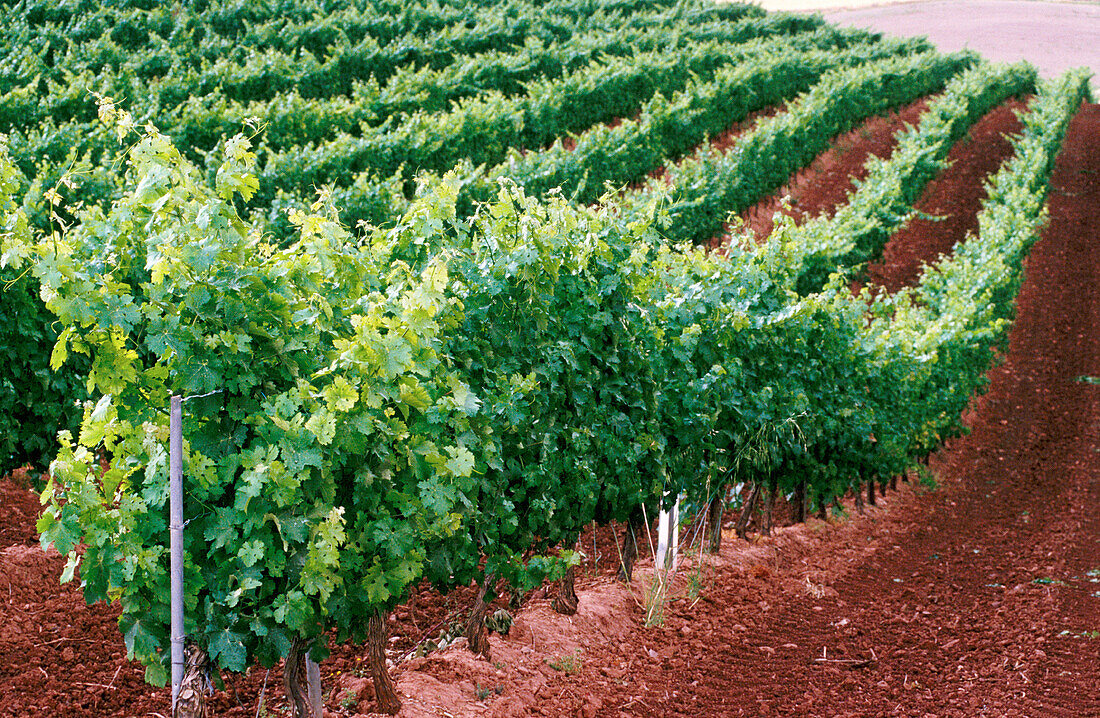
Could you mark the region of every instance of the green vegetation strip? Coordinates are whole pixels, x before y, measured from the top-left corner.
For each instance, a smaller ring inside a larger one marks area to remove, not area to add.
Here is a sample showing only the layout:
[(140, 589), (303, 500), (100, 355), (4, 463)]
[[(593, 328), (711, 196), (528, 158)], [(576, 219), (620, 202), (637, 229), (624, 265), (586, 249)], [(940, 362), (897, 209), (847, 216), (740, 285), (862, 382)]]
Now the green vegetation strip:
[(1036, 70), (1027, 63), (1009, 66), (982, 64), (955, 78), (921, 116), (918, 126), (900, 131), (896, 148), (888, 159), (869, 158), (866, 177), (849, 197), (848, 202), (832, 216), (814, 218), (761, 251), (783, 251), (785, 271), (793, 273), (798, 291), (803, 294), (820, 289), (834, 271), (848, 271), (878, 258), (888, 238), (912, 216), (912, 207), (928, 183), (944, 168), (947, 155), (956, 141), (983, 115), (1010, 97), (1033, 92), (1037, 76)]
[[(304, 3), (289, 11), (237, 3), (215, 10), (198, 3), (189, 8), (153, 7), (112, 7), (83, 0), (47, 8), (35, 3), (17, 3), (3, 8), (6, 31), (12, 41), (0, 69), (0, 91), (8, 91), (39, 80), (69, 84), (73, 76), (109, 77), (118, 71), (146, 80), (182, 75), (215, 87), (224, 79), (238, 100), (259, 99), (259, 95), (290, 88), (285, 83), (299, 75), (299, 91), (331, 92), (371, 73), (381, 81), (402, 65), (445, 67), (461, 56), (522, 45), (535, 37), (548, 44), (565, 42), (581, 29), (611, 31), (626, 26), (682, 25), (717, 20), (731, 21), (765, 15), (760, 9), (737, 4), (714, 8), (690, 2), (666, 9), (658, 3), (606, 3), (600, 9), (572, 0), (534, 4), (521, 0), (473, 8), (454, 8), (441, 12), (415, 5), (393, 9), (389, 15), (368, 4), (332, 6)], [(298, 71), (259, 77), (273, 65), (285, 67), (287, 62)], [(162, 104), (172, 106), (170, 89), (160, 93)]]
[(917, 440), (929, 449), (945, 436), (965, 431), (960, 418), (973, 392), (982, 390), (988, 383), (985, 372), (994, 360), (993, 347), (1004, 351), (1022, 276), (1023, 261), (1032, 245), (1037, 241), (1046, 220), (1045, 199), (1053, 166), (1070, 121), (1084, 100), (1092, 101), (1086, 73), (1077, 71), (1043, 83), (1023, 116), (1024, 133), (1013, 141), (1015, 153), (989, 181), (976, 235), (957, 246), (954, 253), (926, 270), (917, 287), (869, 301), (868, 343), (874, 346), (886, 379), (881, 385), (885, 397), (894, 399), (892, 440), (900, 445)]
[[(638, 119), (626, 119), (613, 129), (601, 124), (577, 136), (575, 150), (566, 150), (560, 138), (545, 150), (522, 153), (513, 150), (506, 161), (490, 169), (472, 167), (468, 159), (465, 163), (466, 184), (462, 192), (462, 205), (491, 199), (500, 178), (514, 179), (534, 195), (558, 187), (575, 201), (594, 201), (605, 182), (626, 183), (640, 178), (667, 157), (676, 157), (703, 139), (709, 130), (718, 131), (754, 110), (765, 107), (808, 87), (811, 82), (836, 63), (856, 63), (925, 48), (924, 42), (865, 42), (871, 39), (864, 31), (841, 32), (831, 29), (777, 39), (761, 39), (738, 46), (740, 57), (754, 60), (720, 68), (712, 80), (695, 80), (668, 100), (659, 92), (645, 104)], [(373, 171), (358, 175), (348, 187), (335, 189), (334, 196), (350, 225), (361, 219), (381, 224), (387, 216), (400, 213), (406, 205), (401, 190), (403, 177), (377, 182)]]
[(751, 64), (747, 63), (720, 69), (712, 80), (693, 84), (668, 99), (659, 94), (647, 103), (638, 119), (626, 119), (615, 127), (599, 126), (577, 137), (574, 150), (566, 150), (559, 141), (546, 150), (518, 156), (488, 172), (492, 185), (497, 177), (509, 177), (522, 184), (529, 193), (540, 195), (555, 187), (573, 200), (586, 203), (595, 201), (605, 190), (605, 182), (621, 186), (643, 180), (647, 173), (681, 156), (711, 135), (716, 135), (755, 111), (769, 107), (808, 89), (825, 72), (839, 65), (857, 64), (926, 49), (923, 42), (880, 42), (841, 49), (835, 32), (821, 32), (799, 37), (780, 45), (761, 45)]
[(785, 113), (764, 120), (740, 137), (728, 151), (719, 153), (707, 148), (677, 165), (667, 167), (664, 178), (652, 180), (638, 192), (627, 197), (638, 213), (646, 213), (656, 197), (671, 193), (672, 200), (667, 206), (669, 239), (703, 243), (715, 236), (730, 213), (740, 212), (783, 184), (793, 172), (807, 165), (838, 134), (851, 129), (866, 118), (913, 101), (944, 86), (951, 77), (975, 62), (976, 56), (967, 52), (949, 55), (926, 53), (910, 57), (897, 58), (833, 71), (791, 105)]
[[(156, 47), (140, 51), (130, 44), (118, 44), (112, 34), (90, 34), (86, 25), (97, 26), (93, 18), (81, 18), (72, 37), (59, 27), (30, 28), (14, 17), (12, 34), (24, 37), (25, 45), (15, 45), (0, 77), (4, 94), (0, 109), (0, 128), (18, 127), (48, 117), (88, 121), (94, 118), (94, 105), (88, 102), (87, 91), (151, 103), (162, 113), (191, 97), (206, 96), (244, 103), (269, 100), (293, 91), (310, 100), (351, 95), (358, 83), (372, 81), (383, 84), (402, 69), (423, 68), (440, 71), (470, 56), (490, 52), (516, 52), (530, 42), (550, 46), (566, 46), (578, 35), (600, 32), (607, 34), (693, 28), (694, 22), (684, 22), (684, 10), (636, 16), (607, 11), (555, 21), (546, 11), (521, 2), (513, 4), (513, 14), (505, 7), (481, 13), (472, 28), (464, 20), (453, 29), (435, 35), (421, 31), (384, 44), (340, 21), (347, 11), (323, 20), (313, 18), (297, 29), (285, 27), (286, 21), (277, 21), (265, 32), (250, 31), (235, 39), (220, 40), (209, 32), (201, 15), (172, 19), (152, 41)], [(753, 12), (736, 12), (736, 5), (696, 17), (705, 31), (700, 40), (743, 39), (754, 32), (771, 33), (821, 26), (820, 18), (792, 16), (755, 17)], [(727, 16), (746, 22), (714, 23)], [(132, 113), (143, 119), (142, 107), (131, 107)]]
[[(703, 41), (739, 42), (758, 36), (784, 35), (813, 25), (795, 16), (770, 16), (761, 19), (683, 27), (648, 26), (586, 31), (559, 43), (533, 38), (526, 45), (455, 58), (453, 63), (442, 67), (401, 65), (388, 77), (371, 73), (359, 79), (341, 74), (341, 84), (326, 82), (322, 94), (300, 86), (302, 59), (278, 54), (238, 59), (236, 50), (227, 51), (223, 65), (209, 70), (216, 83), (190, 73), (173, 73), (172, 79), (150, 81), (128, 73), (104, 76), (90, 70), (69, 73), (64, 84), (50, 84), (44, 96), (39, 81), (8, 93), (0, 104), (0, 127), (27, 133), (20, 138), (16, 160), (31, 157), (61, 161), (72, 145), (52, 140), (56, 135), (82, 137), (94, 119), (94, 105), (87, 91), (127, 100), (130, 111), (140, 120), (151, 118), (182, 147), (211, 148), (221, 136), (238, 133), (250, 117), (269, 124), (264, 143), (270, 150), (316, 140), (335, 131), (356, 132), (361, 122), (376, 126), (391, 115), (414, 111), (435, 112), (445, 110), (451, 101), (487, 90), (516, 95), (532, 79), (551, 79), (580, 68), (600, 55), (622, 56)], [(234, 76), (255, 84), (275, 95), (265, 99), (235, 100)], [(273, 80), (273, 72), (285, 72), (285, 78)], [(49, 120), (35, 133), (30, 126)], [(263, 67), (248, 66), (262, 61)]]
[(530, 83), (524, 96), (510, 97), (493, 91), (458, 103), (451, 112), (436, 115), (421, 113), (387, 123), (360, 135), (341, 134), (329, 140), (268, 154), (262, 175), (267, 191), (279, 189), (297, 192), (366, 170), (387, 177), (405, 165), (406, 177), (421, 169), (445, 171), (462, 162), (497, 164), (511, 148), (538, 148), (567, 133), (581, 131), (595, 123), (631, 114), (657, 92), (672, 93), (685, 87), (695, 75), (711, 76), (719, 67), (748, 60), (753, 50), (716, 42), (686, 46), (673, 55), (664, 50), (625, 57), (603, 59), (563, 77)]
[(1074, 71), (1042, 84), (1038, 95), (1029, 105), (1027, 114), (1022, 116), (1024, 127), (1022, 135), (1014, 140), (1015, 154), (989, 181), (986, 200), (979, 216), (978, 241), (967, 241), (957, 246), (952, 258), (936, 266), (935, 271), (924, 274), (917, 292), (921, 303), (930, 311), (946, 316), (952, 313), (957, 296), (967, 296), (979, 309), (984, 301), (988, 306), (975, 317), (997, 316), (1006, 320), (1011, 318), (1013, 307), (1011, 302), (1022, 279), (1022, 262), (1046, 221), (1045, 199), (1049, 190), (1050, 175), (1069, 124), (1083, 101), (1092, 101), (1087, 72)]

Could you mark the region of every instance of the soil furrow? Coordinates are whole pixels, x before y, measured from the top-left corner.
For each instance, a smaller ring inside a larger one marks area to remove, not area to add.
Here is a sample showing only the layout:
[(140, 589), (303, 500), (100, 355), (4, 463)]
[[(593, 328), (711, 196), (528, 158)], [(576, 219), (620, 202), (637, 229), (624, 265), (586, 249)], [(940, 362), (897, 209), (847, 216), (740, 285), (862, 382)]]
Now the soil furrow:
[[(884, 158), (893, 152), (897, 144), (897, 134), (908, 125), (916, 125), (921, 115), (936, 97), (921, 99), (894, 112), (870, 118), (859, 127), (837, 137), (829, 149), (822, 153), (807, 167), (796, 172), (786, 184), (771, 195), (740, 214), (740, 220), (758, 241), (763, 241), (771, 232), (774, 226), (773, 216), (779, 211), (790, 215), (799, 224), (809, 218), (832, 212), (846, 201), (848, 196), (867, 175), (865, 164), (870, 156)], [(728, 242), (730, 237), (724, 236), (720, 243)]]
[(917, 214), (891, 241), (883, 253), (882, 259), (868, 268), (869, 280), (893, 292), (916, 281), (924, 263), (933, 263), (941, 253), (949, 253), (955, 244), (977, 229), (977, 215), (982, 201), (986, 198), (985, 181), (1013, 153), (1008, 137), (1021, 129), (1021, 124), (1015, 113), (1026, 105), (1022, 100), (1010, 100), (980, 118), (965, 136), (954, 145), (948, 155), (946, 169), (926, 187), (915, 207)]

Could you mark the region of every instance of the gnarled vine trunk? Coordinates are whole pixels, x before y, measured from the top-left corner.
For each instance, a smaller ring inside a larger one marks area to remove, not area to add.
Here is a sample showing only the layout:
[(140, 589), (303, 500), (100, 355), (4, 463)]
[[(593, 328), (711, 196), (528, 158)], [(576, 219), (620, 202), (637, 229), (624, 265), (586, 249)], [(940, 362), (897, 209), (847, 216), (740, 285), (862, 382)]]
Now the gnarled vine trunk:
[(801, 481), (797, 484), (793, 499), (792, 514), (792, 519), (795, 524), (805, 522), (806, 516), (806, 505), (807, 501), (806, 490), (806, 485), (804, 481)]
[(579, 599), (576, 594), (575, 587), (575, 567), (570, 566), (566, 571), (559, 583), (558, 591), (551, 604), (554, 611), (566, 615), (575, 615), (579, 604)]
[(172, 718), (207, 718), (207, 712), (205, 698), (210, 688), (208, 656), (205, 651), (193, 644), (188, 644), (186, 649), (185, 668), (174, 712)]
[(763, 524), (761, 534), (765, 536), (771, 536), (772, 522), (774, 511), (774, 507), (777, 495), (778, 485), (778, 479), (775, 475), (769, 476), (769, 495), (765, 510), (765, 515)]
[(554, 611), (566, 615), (574, 615), (577, 611), (579, 600), (576, 594), (575, 587), (575, 566), (569, 566), (566, 570), (565, 574), (559, 583), (557, 595), (554, 598), (551, 605)]
[(486, 627), (486, 614), (488, 606), (487, 595), (491, 586), (494, 582), (494, 577), (490, 574), (483, 578), (478, 594), (465, 628), (465, 634), (468, 640), (468, 647), (472, 653), (483, 656), (487, 660), (491, 658), (490, 652), (491, 650)]
[(743, 507), (735, 528), (736, 535), (742, 539), (747, 539), (747, 529), (757, 502), (758, 497), (760, 490), (760, 484), (754, 481), (750, 494)]
[(396, 714), (401, 708), (402, 704), (397, 694), (396, 687), (390, 675), (386, 664), (385, 645), (388, 631), (385, 613), (380, 611), (370, 617), (368, 624), (368, 667), (370, 671), (380, 712), (391, 714)]
[(719, 553), (721, 545), (722, 533), (722, 522), (724, 510), (725, 494), (724, 486), (723, 490), (717, 493), (712, 499), (709, 506), (707, 519), (708, 525), (708, 551), (713, 554)]
[(633, 568), (638, 556), (637, 536), (644, 526), (644, 518), (640, 507), (634, 509), (629, 518), (624, 531), (624, 539), (619, 576), (622, 581), (629, 583), (632, 579)]
[(307, 681), (305, 663), (305, 656), (310, 647), (300, 638), (296, 637), (292, 642), (284, 664), (284, 686), (287, 698), (294, 718), (322, 718), (318, 716), (314, 716), (308, 698), (306, 686)]

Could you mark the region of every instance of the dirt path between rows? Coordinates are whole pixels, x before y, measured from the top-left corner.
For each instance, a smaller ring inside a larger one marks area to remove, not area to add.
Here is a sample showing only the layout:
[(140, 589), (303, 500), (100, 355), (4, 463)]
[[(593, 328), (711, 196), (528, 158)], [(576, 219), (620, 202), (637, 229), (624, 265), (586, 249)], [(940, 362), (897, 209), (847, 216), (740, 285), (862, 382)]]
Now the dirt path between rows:
[(941, 254), (949, 254), (957, 242), (964, 241), (968, 234), (978, 230), (977, 217), (986, 195), (984, 180), (995, 172), (1014, 153), (1008, 137), (1021, 131), (1022, 126), (1017, 113), (1024, 112), (1026, 103), (1021, 100), (1010, 100), (983, 116), (947, 155), (945, 169), (930, 182), (914, 207), (916, 214), (905, 227), (896, 233), (885, 248), (880, 262), (874, 263), (867, 269), (870, 281), (892, 292), (915, 283), (923, 270), (923, 265), (934, 263)]
[[(895, 111), (870, 118), (854, 129), (835, 138), (829, 148), (816, 157), (810, 165), (799, 171), (769, 197), (742, 212), (739, 217), (744, 229), (751, 232), (756, 242), (763, 242), (774, 229), (774, 218), (777, 213), (788, 214), (800, 225), (806, 219), (834, 212), (867, 176), (866, 164), (871, 156), (886, 158), (895, 150), (899, 134), (908, 126), (916, 126), (936, 95), (916, 101)], [(731, 240), (728, 234), (718, 239), (721, 245)]]

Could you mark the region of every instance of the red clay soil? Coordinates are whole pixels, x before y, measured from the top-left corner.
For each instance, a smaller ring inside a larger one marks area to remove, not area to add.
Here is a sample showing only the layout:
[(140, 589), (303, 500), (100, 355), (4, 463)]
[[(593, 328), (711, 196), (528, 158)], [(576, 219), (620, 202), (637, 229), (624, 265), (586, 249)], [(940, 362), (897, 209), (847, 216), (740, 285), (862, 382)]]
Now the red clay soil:
[(40, 500), (31, 492), (31, 481), (24, 470), (8, 476), (6, 481), (0, 481), (0, 547), (23, 545), (36, 545), (38, 541), (35, 529), (35, 523), (41, 508)]
[[(926, 110), (931, 98), (923, 98), (895, 112), (870, 118), (859, 127), (836, 138), (830, 148), (818, 156), (809, 166), (795, 174), (790, 181), (771, 196), (741, 213), (740, 219), (746, 229), (752, 232), (757, 241), (762, 241), (772, 231), (774, 214), (781, 212), (793, 217), (799, 225), (805, 219), (832, 212), (846, 201), (847, 197), (866, 176), (865, 163), (870, 156), (887, 157), (896, 146), (898, 133), (908, 125), (917, 125), (921, 114)], [(722, 237), (718, 244), (725, 244), (729, 235)]]
[(951, 252), (955, 243), (964, 239), (968, 233), (977, 231), (977, 216), (981, 203), (986, 197), (985, 178), (994, 173), (1013, 152), (1008, 137), (1021, 131), (1021, 123), (1015, 113), (1025, 107), (1025, 101), (1011, 100), (990, 112), (972, 127), (970, 133), (954, 146), (948, 156), (948, 168), (929, 184), (915, 207), (918, 213), (885, 249), (881, 262), (868, 267), (868, 280), (892, 292), (914, 283), (919, 276), (923, 263), (933, 263), (939, 255)]
[[(19, 472), (0, 481), (0, 718), (113, 716), (122, 717), (167, 714), (167, 691), (146, 685), (141, 665), (125, 659), (125, 647), (117, 625), (118, 609), (102, 604), (87, 607), (75, 583), (58, 584), (65, 560), (54, 551), (44, 554), (39, 547), (34, 525), (41, 505), (24, 475)], [(442, 628), (468, 611), (477, 590), (471, 587), (443, 596), (421, 589), (391, 617), (391, 654), (397, 659), (425, 639), (436, 638)], [(255, 668), (243, 675), (225, 675), (227, 690), (217, 692), (210, 701), (213, 716), (253, 717), (262, 690), (268, 706), (284, 706), (281, 671)], [(332, 689), (338, 677), (363, 672), (365, 654), (358, 646), (335, 646), (332, 657), (324, 662), (323, 683)]]
[[(545, 598), (528, 601), (508, 639), (493, 638), (493, 662), (472, 658), (460, 649), (402, 662), (404, 650), (468, 605), (474, 589), (441, 597), (424, 591), (395, 617), (393, 651), (407, 715), (501, 716), (1100, 716), (1100, 636), (1100, 586), (1100, 387), (1077, 382), (1076, 376), (1100, 373), (1100, 143), (1100, 106), (1087, 106), (1075, 119), (1058, 162), (1050, 200), (1051, 224), (1032, 252), (1005, 363), (991, 372), (991, 390), (967, 414), (973, 433), (950, 443), (930, 462), (942, 486), (936, 492), (906, 484), (863, 514), (779, 529), (774, 537), (726, 541), (721, 555), (698, 569), (688, 560), (658, 628), (641, 628), (646, 571), (627, 590), (605, 576), (614, 568), (614, 542), (605, 530), (596, 534), (601, 575), (581, 581), (581, 610), (571, 619), (547, 612)], [(33, 527), (39, 504), (21, 475), (0, 480), (0, 718), (167, 715), (167, 691), (144, 685), (140, 667), (128, 662), (111, 606), (85, 607), (76, 587), (57, 584), (64, 560), (37, 549)], [(926, 195), (930, 213), (962, 219), (915, 226), (898, 237), (876, 279), (888, 286), (912, 276), (910, 256), (930, 261), (973, 219), (982, 171), (962, 168), (993, 153), (997, 138), (976, 133), (947, 176)], [(323, 666), (327, 716), (353, 716), (370, 711), (359, 648), (341, 645)], [(262, 686), (269, 710), (278, 715), (284, 705), (279, 670), (254, 669), (214, 696), (211, 716), (255, 716)]]

